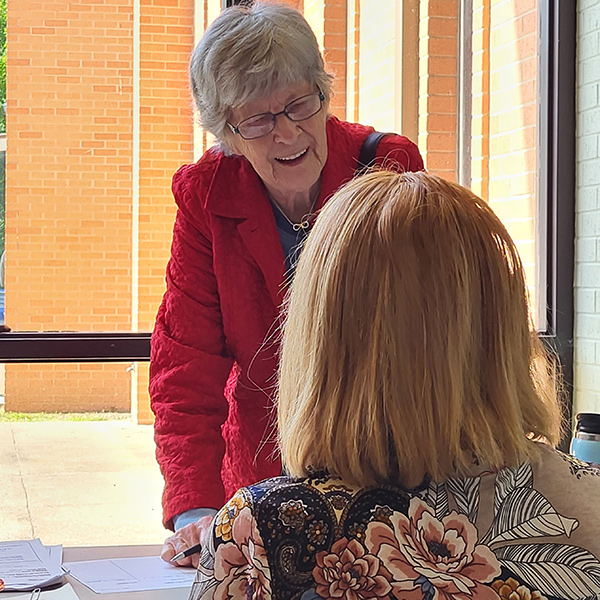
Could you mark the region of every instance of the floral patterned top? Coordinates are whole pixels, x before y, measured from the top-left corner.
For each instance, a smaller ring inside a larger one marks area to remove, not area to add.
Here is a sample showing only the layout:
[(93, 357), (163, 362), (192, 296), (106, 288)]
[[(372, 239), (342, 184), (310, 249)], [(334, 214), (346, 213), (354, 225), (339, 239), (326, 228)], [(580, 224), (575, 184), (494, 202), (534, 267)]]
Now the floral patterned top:
[(600, 598), (600, 469), (544, 446), (541, 462), (495, 471), (481, 469), (471, 477), (450, 479), (442, 483), (429, 482), (410, 492), (391, 486), (357, 489), (337, 478), (324, 476), (307, 479), (272, 478), (239, 491), (215, 517), (210, 538), (204, 548), (189, 600), (318, 600), (327, 599), (352, 600), (480, 600), (588, 600)]

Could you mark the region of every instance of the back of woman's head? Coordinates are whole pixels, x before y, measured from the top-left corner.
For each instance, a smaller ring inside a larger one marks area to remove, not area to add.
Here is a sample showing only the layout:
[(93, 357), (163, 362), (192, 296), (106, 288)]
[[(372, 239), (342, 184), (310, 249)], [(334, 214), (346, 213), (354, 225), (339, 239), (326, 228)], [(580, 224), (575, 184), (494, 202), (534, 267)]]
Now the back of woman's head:
[(537, 452), (531, 438), (558, 442), (560, 414), (552, 368), (531, 328), (523, 269), (514, 242), (488, 205), (465, 188), (424, 173), (396, 173), (379, 171), (357, 179), (340, 190), (321, 213), (299, 261), (288, 303), (281, 359), (278, 416), (282, 460), (292, 474), (301, 476), (324, 468), (359, 486), (394, 481), (410, 486), (417, 485), (426, 474), (439, 480), (466, 471), (476, 462), (496, 467), (517, 464)]

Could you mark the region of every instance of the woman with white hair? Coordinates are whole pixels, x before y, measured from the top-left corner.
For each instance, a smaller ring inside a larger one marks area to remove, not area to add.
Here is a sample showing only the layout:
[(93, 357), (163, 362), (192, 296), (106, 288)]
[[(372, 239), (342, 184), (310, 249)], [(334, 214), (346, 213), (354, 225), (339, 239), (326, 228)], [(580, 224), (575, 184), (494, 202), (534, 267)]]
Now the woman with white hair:
[(356, 179), (338, 192), (321, 212), (299, 260), (288, 303), (282, 343), (278, 405), (279, 443), (283, 465), (289, 476), (273, 478), (239, 490), (215, 518), (202, 555), (190, 600), (327, 600), (589, 600), (600, 597), (600, 470), (552, 448), (560, 436), (561, 417), (554, 366), (531, 327), (523, 268), (514, 243), (489, 206), (465, 188), (424, 173), (393, 173), (382, 171)]
[[(328, 114), (333, 78), (326, 72), (315, 36), (303, 16), (289, 6), (259, 3), (226, 9), (208, 28), (190, 60), (191, 87), (201, 125), (219, 141), (196, 164), (184, 166), (173, 177), (173, 191), (178, 207), (167, 274), (167, 289), (158, 314), (152, 341), (150, 392), (155, 419), (156, 454), (165, 479), (163, 502), (165, 526), (178, 530), (167, 542), (162, 555), (166, 560), (199, 541), (202, 527), (238, 487), (280, 473), (280, 463), (271, 443), (263, 442), (272, 428), (272, 394), (277, 366), (278, 346), (270, 334), (278, 328), (278, 314), (300, 245), (310, 232), (314, 218), (335, 191), (356, 174), (361, 146), (374, 128), (343, 122)], [(376, 163), (402, 171), (424, 168), (417, 146), (401, 135), (388, 135), (379, 142)], [(197, 563), (197, 554), (177, 564)]]

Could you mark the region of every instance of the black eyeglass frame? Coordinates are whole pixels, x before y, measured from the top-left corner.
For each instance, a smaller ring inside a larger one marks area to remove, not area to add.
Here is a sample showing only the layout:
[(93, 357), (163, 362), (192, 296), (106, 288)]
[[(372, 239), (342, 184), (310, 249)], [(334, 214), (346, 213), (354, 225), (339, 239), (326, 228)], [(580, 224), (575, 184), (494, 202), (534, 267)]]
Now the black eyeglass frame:
[[(229, 127), (234, 134), (240, 135), (243, 139), (248, 140), (258, 139), (267, 135), (273, 131), (278, 116), (284, 115), (293, 122), (301, 122), (313, 117), (322, 110), (325, 97), (321, 90), (319, 91), (299, 97), (293, 100), (286, 105), (283, 110), (277, 113), (266, 112), (253, 115), (242, 120), (236, 126), (227, 121), (226, 122)], [(239, 131), (239, 126), (249, 120), (268, 115), (270, 115), (272, 120), (272, 128), (267, 132), (258, 136), (247, 138)], [(288, 112), (288, 107), (293, 104), (303, 99), (314, 95), (318, 95), (320, 102), (320, 106), (315, 112), (308, 116), (301, 119), (294, 119)]]

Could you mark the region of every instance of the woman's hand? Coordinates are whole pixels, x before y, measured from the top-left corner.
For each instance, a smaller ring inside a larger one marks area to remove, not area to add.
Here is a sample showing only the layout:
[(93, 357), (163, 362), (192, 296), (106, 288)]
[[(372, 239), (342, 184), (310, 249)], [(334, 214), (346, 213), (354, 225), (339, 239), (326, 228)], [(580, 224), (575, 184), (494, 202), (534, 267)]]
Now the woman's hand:
[[(196, 544), (201, 543), (208, 534), (213, 517), (210, 514), (201, 518), (197, 521), (184, 526), (166, 540), (161, 552), (161, 558), (168, 563), (177, 554)], [(192, 566), (197, 569), (200, 556), (200, 551), (171, 564), (183, 567), (187, 567)]]

